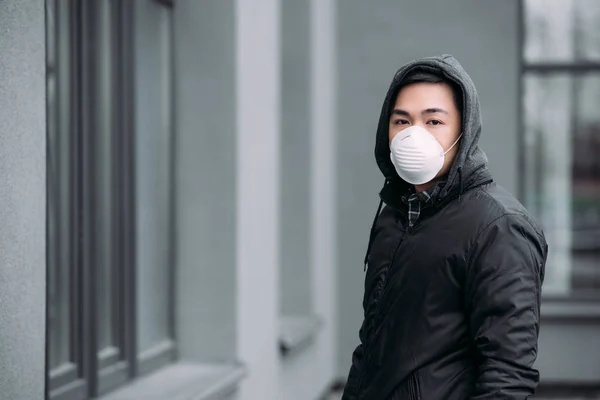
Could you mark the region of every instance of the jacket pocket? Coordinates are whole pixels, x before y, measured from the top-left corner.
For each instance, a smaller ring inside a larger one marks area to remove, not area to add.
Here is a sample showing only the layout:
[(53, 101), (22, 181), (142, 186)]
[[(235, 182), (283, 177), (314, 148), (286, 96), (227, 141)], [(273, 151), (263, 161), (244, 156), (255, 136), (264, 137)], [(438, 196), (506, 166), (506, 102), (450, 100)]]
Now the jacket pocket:
[(405, 380), (398, 385), (394, 391), (392, 395), (388, 400), (421, 400), (420, 391), (420, 386), (417, 372), (414, 372)]

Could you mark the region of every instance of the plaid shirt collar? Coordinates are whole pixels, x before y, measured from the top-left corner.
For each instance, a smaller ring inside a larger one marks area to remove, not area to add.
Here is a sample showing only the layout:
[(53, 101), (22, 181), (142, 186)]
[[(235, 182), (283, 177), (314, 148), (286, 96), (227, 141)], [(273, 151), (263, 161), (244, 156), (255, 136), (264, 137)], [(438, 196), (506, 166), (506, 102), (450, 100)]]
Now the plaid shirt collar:
[(412, 186), (407, 193), (402, 197), (402, 201), (408, 205), (408, 219), (409, 227), (413, 227), (419, 218), (421, 211), (422, 206), (430, 203), (432, 196), (428, 191), (416, 192)]

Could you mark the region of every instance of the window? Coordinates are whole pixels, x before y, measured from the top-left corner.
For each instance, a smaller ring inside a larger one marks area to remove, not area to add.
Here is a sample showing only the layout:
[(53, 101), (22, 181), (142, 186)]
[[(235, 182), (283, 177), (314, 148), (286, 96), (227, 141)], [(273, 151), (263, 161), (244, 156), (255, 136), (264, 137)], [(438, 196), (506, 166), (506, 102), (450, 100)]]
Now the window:
[(84, 2), (73, 0), (47, 0), (46, 5), (47, 48), (48, 192), (47, 252), (48, 274), (47, 351), (48, 397), (52, 399), (83, 399), (103, 394), (142, 374), (152, 371), (172, 361), (175, 356), (172, 291), (174, 266), (172, 260), (172, 139), (171, 3), (153, 0), (92, 0)]
[(173, 289), (174, 216), (173, 211), (174, 178), (172, 94), (172, 10), (154, 1), (136, 1), (135, 16), (135, 93), (134, 106), (136, 141), (134, 160), (136, 173), (135, 191), (136, 205), (136, 242), (137, 256), (136, 289), (137, 317), (137, 350), (140, 373), (150, 371), (172, 359), (174, 352)]
[(85, 371), (80, 329), (82, 325), (81, 283), (82, 273), (77, 246), (82, 226), (79, 212), (77, 190), (80, 179), (80, 158), (77, 151), (78, 144), (76, 134), (78, 121), (76, 117), (78, 104), (72, 101), (71, 93), (76, 91), (77, 71), (72, 71), (76, 44), (73, 39), (75, 10), (69, 8), (70, 2), (62, 0), (48, 0), (46, 4), (47, 54), (47, 252), (48, 275), (47, 296), (47, 344), (48, 392), (57, 394), (70, 393), (75, 398), (84, 398), (89, 385), (85, 378)]
[(524, 0), (523, 93), (524, 151), (522, 157), (524, 169), (523, 190), (525, 203), (543, 225), (550, 248), (544, 290), (545, 297), (583, 299), (600, 297), (600, 156), (600, 114), (597, 110), (600, 105), (600, 32), (597, 28), (600, 24), (600, 2), (593, 0)]

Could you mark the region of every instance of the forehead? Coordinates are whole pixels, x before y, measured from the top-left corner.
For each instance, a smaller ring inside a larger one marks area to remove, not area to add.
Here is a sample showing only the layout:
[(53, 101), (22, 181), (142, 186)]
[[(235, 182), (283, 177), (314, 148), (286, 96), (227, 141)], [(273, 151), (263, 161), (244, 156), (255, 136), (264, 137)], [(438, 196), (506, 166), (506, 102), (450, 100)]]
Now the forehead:
[(407, 85), (399, 91), (396, 98), (395, 105), (402, 108), (415, 107), (419, 107), (428, 108), (438, 106), (444, 106), (452, 108), (454, 101), (452, 88), (447, 83), (431, 83), (421, 82)]

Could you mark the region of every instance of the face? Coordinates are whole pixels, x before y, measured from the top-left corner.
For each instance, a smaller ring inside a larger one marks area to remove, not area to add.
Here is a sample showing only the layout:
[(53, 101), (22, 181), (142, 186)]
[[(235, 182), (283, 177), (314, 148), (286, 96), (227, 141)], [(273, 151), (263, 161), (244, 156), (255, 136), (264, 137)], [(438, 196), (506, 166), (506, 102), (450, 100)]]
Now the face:
[[(413, 83), (401, 89), (397, 96), (394, 108), (391, 114), (389, 124), (389, 142), (400, 132), (410, 126), (418, 125), (426, 129), (438, 142), (445, 152), (454, 144), (461, 134), (461, 116), (455, 104), (451, 86), (445, 83)], [(444, 165), (436, 177), (444, 176), (450, 169), (459, 148), (459, 142), (445, 155)]]

